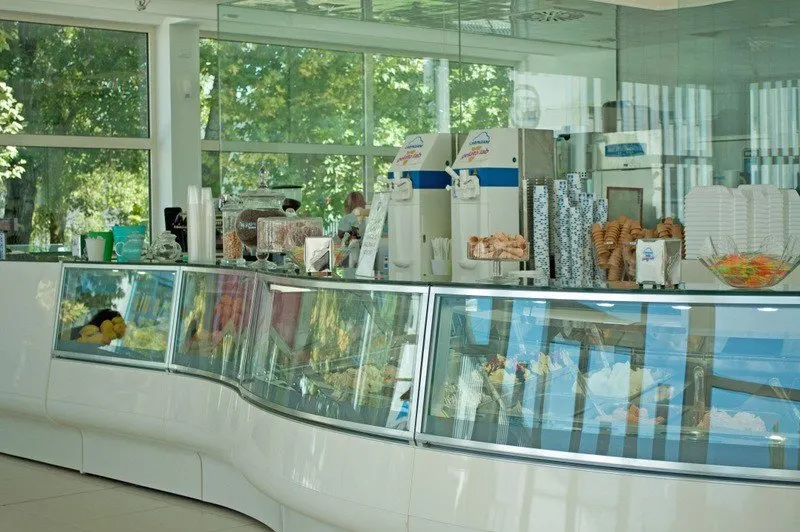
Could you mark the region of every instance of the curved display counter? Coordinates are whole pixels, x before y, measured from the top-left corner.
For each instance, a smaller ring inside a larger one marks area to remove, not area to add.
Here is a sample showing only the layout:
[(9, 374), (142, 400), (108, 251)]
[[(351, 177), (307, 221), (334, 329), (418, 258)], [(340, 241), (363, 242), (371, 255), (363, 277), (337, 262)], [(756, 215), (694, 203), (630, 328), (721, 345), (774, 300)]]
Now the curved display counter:
[(589, 290), (355, 282), (258, 274), (245, 270), (172, 266), (3, 263), (0, 268), (4, 296), (0, 311), (6, 333), (0, 360), (0, 451), (197, 498), (246, 513), (280, 531), (475, 531), (564, 530), (619, 531), (749, 530), (767, 523), (775, 530), (790, 530), (800, 518), (800, 292), (664, 291)]

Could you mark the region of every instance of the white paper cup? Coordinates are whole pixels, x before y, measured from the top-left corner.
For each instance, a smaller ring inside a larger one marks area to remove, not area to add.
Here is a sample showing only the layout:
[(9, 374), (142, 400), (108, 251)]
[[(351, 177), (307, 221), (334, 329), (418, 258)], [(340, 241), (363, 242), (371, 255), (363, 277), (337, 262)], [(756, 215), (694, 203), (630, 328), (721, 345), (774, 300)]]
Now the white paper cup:
[(88, 261), (93, 262), (103, 262), (104, 258), (105, 243), (105, 239), (100, 237), (95, 238), (86, 238), (85, 241), (86, 252)]
[(449, 276), (450, 274), (451, 262), (449, 261), (432, 259), (431, 262), (432, 274), (435, 276)]

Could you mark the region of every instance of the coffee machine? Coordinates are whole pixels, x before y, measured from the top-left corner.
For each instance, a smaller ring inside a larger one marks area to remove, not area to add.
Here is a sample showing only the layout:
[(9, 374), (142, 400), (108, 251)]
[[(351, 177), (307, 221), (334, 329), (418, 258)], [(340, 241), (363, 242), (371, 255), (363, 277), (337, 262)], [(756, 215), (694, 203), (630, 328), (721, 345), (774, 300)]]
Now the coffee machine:
[[(449, 172), (450, 176), (452, 245), (452, 281), (457, 282), (474, 282), (491, 276), (491, 265), (487, 262), (475, 261), (467, 258), (467, 241), (472, 236), (487, 236), (497, 231), (523, 235), (531, 248), (532, 234), (532, 192), (534, 184), (551, 184), (555, 177), (555, 144), (554, 131), (511, 128), (496, 128), (471, 131), (467, 136)], [(519, 267), (518, 263), (503, 265), (504, 273)]]

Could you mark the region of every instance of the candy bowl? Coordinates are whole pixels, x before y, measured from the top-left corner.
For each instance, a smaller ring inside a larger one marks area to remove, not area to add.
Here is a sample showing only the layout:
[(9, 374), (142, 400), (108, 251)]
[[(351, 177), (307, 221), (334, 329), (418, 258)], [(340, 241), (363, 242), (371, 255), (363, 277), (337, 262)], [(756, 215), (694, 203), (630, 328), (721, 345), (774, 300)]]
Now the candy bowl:
[(740, 251), (732, 239), (726, 238), (716, 242), (710, 239), (706, 243), (703, 255), (699, 257), (699, 261), (720, 280), (732, 288), (755, 289), (768, 288), (776, 285), (795, 269), (800, 262), (800, 247), (794, 237), (783, 243), (783, 238), (767, 237), (760, 247)]

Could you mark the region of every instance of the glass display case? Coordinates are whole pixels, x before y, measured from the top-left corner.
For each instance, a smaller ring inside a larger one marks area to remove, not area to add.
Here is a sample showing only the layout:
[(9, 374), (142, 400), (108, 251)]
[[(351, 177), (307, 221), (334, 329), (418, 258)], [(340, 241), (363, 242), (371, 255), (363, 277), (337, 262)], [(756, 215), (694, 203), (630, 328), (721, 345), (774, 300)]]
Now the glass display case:
[(667, 295), (642, 292), (623, 294), (562, 293), (552, 300), (554, 292), (490, 291), (472, 296), (469, 290), (433, 289), (431, 346), (426, 365), (426, 392), (417, 439), (422, 442), (571, 462), (745, 478), (800, 481), (800, 330), (797, 326), (800, 314), (796, 299), (776, 295), (740, 296)]
[(191, 373), (224, 381), (230, 384), (238, 384), (241, 357), (248, 343), (250, 327), (250, 319), (255, 283), (255, 275), (249, 272), (217, 270), (204, 268), (182, 268), (180, 304), (177, 319), (174, 352), (170, 367), (176, 371)]
[(427, 287), (407, 287), (322, 281), (287, 280), (275, 279), (261, 295), (261, 302), (254, 326), (254, 342), (244, 370), (242, 388), (252, 399), (278, 411), (350, 429), (409, 439), (413, 423), (416, 371), (421, 355)]
[(632, 291), (408, 285), (388, 282), (355, 282), (264, 274), (247, 271), (189, 267), (64, 264), (54, 343), (54, 356), (172, 371), (215, 379), (234, 387), (250, 402), (285, 415), (359, 433), (476, 452), (597, 466), (748, 479), (800, 483), (800, 300), (796, 291)]
[(146, 367), (166, 367), (168, 348), (171, 344), (171, 323), (175, 305), (175, 291), (179, 268), (141, 266), (64, 264), (54, 343), (55, 356)]

